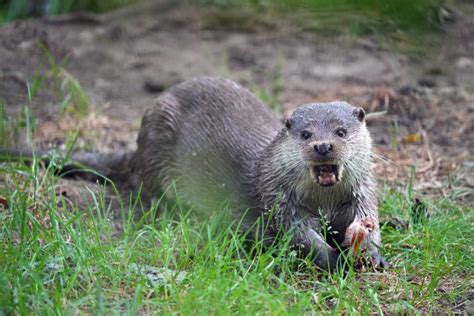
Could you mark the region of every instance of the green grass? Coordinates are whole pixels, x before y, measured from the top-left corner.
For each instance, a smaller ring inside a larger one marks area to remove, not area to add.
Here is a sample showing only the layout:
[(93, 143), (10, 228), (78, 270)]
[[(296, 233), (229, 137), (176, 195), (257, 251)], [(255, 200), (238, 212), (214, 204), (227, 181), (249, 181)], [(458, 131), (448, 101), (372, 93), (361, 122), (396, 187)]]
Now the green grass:
[(421, 0), (417, 1), (403, 0), (306, 0), (302, 1), (290, 0), (260, 1), (254, 0), (204, 0), (199, 3), (204, 3), (212, 12), (206, 16), (204, 26), (208, 28), (227, 29), (248, 32), (258, 32), (264, 30), (279, 30), (297, 35), (305, 34), (309, 35), (313, 34), (331, 39), (335, 37), (344, 37), (374, 41), (388, 49), (393, 49), (415, 55), (423, 55), (429, 52), (434, 46), (439, 44), (440, 28), (443, 22), (440, 18), (440, 13), (446, 1), (440, 0)]
[(60, 114), (68, 113), (80, 116), (84, 116), (88, 114), (90, 101), (88, 95), (82, 88), (78, 80), (71, 75), (66, 69), (65, 67), (68, 61), (67, 57), (62, 60), (58, 63), (56, 59), (46, 46), (42, 43), (38, 41), (37, 45), (42, 50), (46, 60), (47, 60), (48, 66), (44, 72), (37, 71), (37, 73), (33, 81), (35, 87), (39, 88), (43, 86), (43, 82), (47, 79), (50, 84), (50, 87), (53, 93), (56, 97), (60, 101), (58, 105)]
[(268, 87), (264, 88), (249, 78), (247, 83), (249, 86), (251, 91), (265, 104), (272, 109), (273, 112), (278, 115), (281, 115), (282, 109), (280, 99), (284, 86), (284, 79), (282, 74), (283, 62), (283, 58), (279, 55), (277, 60), (277, 64), (272, 68), (265, 73), (265, 82), (268, 82)]
[[(363, 33), (372, 32), (374, 28), (389, 30), (426, 30), (436, 28), (439, 24), (437, 13), (439, 8), (444, 2), (440, 0), (420, 0), (416, 1), (404, 0), (393, 0), (389, 1), (371, 0), (306, 0), (302, 1), (292, 0), (279, 0), (269, 1), (247, 0), (210, 0), (201, 2), (225, 9), (246, 8), (264, 10), (276, 10), (282, 12), (304, 14), (305, 12), (311, 15), (304, 15), (324, 23), (331, 21), (335, 24), (339, 22), (339, 27), (350, 27), (355, 31)], [(350, 22), (349, 25), (342, 22)]]
[(99, 13), (111, 10), (137, 2), (139, 0), (103, 0), (99, 1), (93, 0), (37, 0), (33, 1), (29, 0), (5, 0), (0, 2), (0, 22), (10, 22), (15, 20), (27, 18), (35, 16), (52, 15), (62, 14), (80, 11), (89, 11)]
[[(385, 226), (382, 234), (385, 246), (385, 255), (392, 267), (384, 273), (366, 272), (330, 275), (316, 271), (304, 260), (297, 257), (284, 242), (264, 253), (257, 242), (251, 254), (245, 246), (241, 235), (231, 228), (223, 227), (217, 216), (204, 221), (187, 208), (172, 204), (162, 205), (165, 215), (155, 216), (158, 208), (154, 207), (138, 216), (135, 207), (111, 207), (106, 201), (105, 194), (88, 192), (91, 201), (79, 207), (69, 202), (67, 196), (61, 193), (59, 181), (50, 168), (42, 169), (37, 161), (28, 166), (19, 163), (5, 162), (0, 164), (0, 197), (7, 199), (8, 207), (0, 207), (0, 314), (75, 314), (79, 313), (108, 314), (114, 313), (245, 314), (357, 313), (393, 312), (398, 313), (446, 313), (466, 299), (471, 287), (466, 278), (472, 278), (473, 265), (471, 244), (474, 237), (472, 226), (473, 210), (444, 199), (425, 201), (430, 216), (421, 221), (413, 221), (408, 229), (398, 230)], [(412, 205), (408, 196), (387, 187), (380, 192), (380, 210), (382, 218), (392, 215), (410, 222)]]
[[(374, 0), (275, 0), (271, 1), (249, 0), (202, 0), (197, 2), (202, 5), (227, 9), (233, 13), (247, 15), (249, 9), (258, 14), (263, 10), (297, 15), (299, 20), (305, 20), (305, 27), (312, 29), (318, 29), (328, 31), (343, 30), (359, 34), (389, 31), (420, 31), (433, 30), (439, 26), (439, 8), (445, 2), (441, 0), (392, 0), (388, 1)], [(88, 0), (39, 0), (34, 2), (26, 0), (6, 0), (0, 3), (0, 11), (3, 21), (8, 22), (18, 19), (41, 15), (53, 15), (81, 11), (103, 12), (134, 3), (140, 0), (104, 0), (100, 1)], [(229, 15), (227, 23), (232, 23), (232, 19)]]

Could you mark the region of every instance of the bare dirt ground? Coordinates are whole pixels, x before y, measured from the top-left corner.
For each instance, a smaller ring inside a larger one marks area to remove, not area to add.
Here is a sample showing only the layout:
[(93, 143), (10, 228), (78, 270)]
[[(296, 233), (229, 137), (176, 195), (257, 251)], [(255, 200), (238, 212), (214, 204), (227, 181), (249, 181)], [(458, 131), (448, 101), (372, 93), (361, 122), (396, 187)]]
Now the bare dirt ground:
[[(345, 100), (363, 107), (369, 112), (387, 110), (387, 115), (372, 119), (370, 125), (377, 153), (387, 158), (385, 163), (378, 160), (376, 170), (379, 180), (392, 184), (405, 186), (414, 169), (415, 190), (448, 195), (458, 191), (469, 204), (473, 199), (461, 192), (471, 192), (474, 185), (473, 167), (474, 125), (474, 18), (459, 11), (454, 16), (454, 20), (445, 24), (436, 45), (421, 56), (405, 55), (367, 39), (330, 38), (293, 30), (277, 22), (243, 30), (222, 27), (209, 22), (209, 15), (205, 10), (179, 5), (156, 4), (144, 10), (123, 10), (100, 16), (90, 15), (74, 15), (17, 22), (0, 28), (0, 101), (6, 105), (8, 115), (15, 116), (27, 102), (26, 80), (32, 81), (37, 70), (46, 75), (43, 86), (30, 103), (38, 125), (35, 143), (42, 148), (64, 144), (68, 132), (80, 129), (79, 148), (85, 150), (112, 151), (134, 148), (141, 115), (163, 89), (175, 83), (198, 76), (217, 75), (237, 80), (252, 90), (264, 91), (277, 97), (282, 117), (287, 116), (298, 105), (314, 101)], [(40, 41), (45, 45), (58, 63), (67, 58), (64, 68), (78, 80), (92, 101), (92, 113), (80, 119), (77, 115), (60, 115), (58, 97), (51, 88), (54, 84), (45, 51), (36, 44)]]

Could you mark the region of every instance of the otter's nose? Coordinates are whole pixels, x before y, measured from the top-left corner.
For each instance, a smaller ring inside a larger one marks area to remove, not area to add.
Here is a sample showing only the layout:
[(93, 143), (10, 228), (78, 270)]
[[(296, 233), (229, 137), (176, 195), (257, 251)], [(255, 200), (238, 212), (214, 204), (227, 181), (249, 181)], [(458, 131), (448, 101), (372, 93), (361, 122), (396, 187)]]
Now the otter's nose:
[(323, 143), (322, 144), (318, 144), (314, 145), (314, 148), (317, 153), (322, 156), (324, 156), (328, 154), (328, 153), (332, 151), (333, 147), (331, 144)]

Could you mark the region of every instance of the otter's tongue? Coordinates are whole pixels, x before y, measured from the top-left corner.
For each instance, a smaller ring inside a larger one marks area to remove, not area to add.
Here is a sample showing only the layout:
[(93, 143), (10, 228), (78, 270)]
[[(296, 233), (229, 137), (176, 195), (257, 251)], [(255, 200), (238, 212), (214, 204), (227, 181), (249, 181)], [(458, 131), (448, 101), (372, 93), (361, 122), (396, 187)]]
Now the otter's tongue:
[(316, 167), (316, 172), (317, 180), (319, 184), (325, 186), (329, 186), (333, 185), (337, 183), (337, 179), (336, 174), (337, 170), (336, 166), (332, 165), (321, 165)]

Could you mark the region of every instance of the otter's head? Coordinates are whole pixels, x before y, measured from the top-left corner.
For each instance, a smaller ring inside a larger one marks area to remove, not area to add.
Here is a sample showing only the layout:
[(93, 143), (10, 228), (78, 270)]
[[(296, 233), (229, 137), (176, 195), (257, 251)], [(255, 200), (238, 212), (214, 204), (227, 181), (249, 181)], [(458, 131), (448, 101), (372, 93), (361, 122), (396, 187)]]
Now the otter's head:
[(302, 156), (309, 171), (315, 182), (322, 186), (333, 186), (341, 181), (347, 168), (357, 168), (356, 163), (350, 160), (370, 159), (370, 140), (365, 123), (365, 114), (364, 110), (344, 102), (333, 102), (331, 103), (320, 103), (303, 105), (294, 112), (291, 117), (287, 119), (285, 125), (289, 136), (293, 141), (298, 143)]

